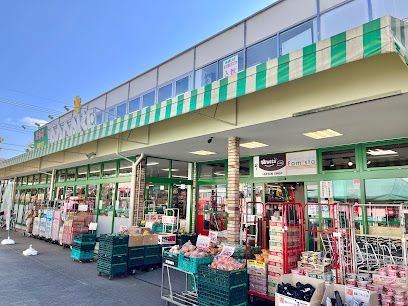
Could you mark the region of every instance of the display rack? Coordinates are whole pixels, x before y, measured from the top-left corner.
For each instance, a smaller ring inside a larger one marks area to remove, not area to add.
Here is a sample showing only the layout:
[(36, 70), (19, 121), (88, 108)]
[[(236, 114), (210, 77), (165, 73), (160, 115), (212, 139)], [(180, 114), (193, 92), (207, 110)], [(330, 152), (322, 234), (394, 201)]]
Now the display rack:
[(370, 273), (376, 273), (379, 268), (389, 265), (399, 265), (408, 266), (408, 255), (407, 244), (408, 230), (407, 226), (408, 216), (408, 203), (401, 204), (355, 204), (353, 207), (352, 221), (354, 225), (352, 230), (353, 239), (354, 271), (357, 273), (363, 272)]
[[(188, 290), (189, 284), (189, 276), (192, 280), (192, 288), (197, 288), (196, 280), (193, 273), (185, 271), (173, 266), (163, 263), (162, 268), (161, 296), (161, 298), (167, 302), (167, 305), (173, 304), (183, 306), (198, 306), (198, 298), (197, 291), (193, 290)], [(173, 289), (173, 285), (171, 279), (171, 270), (177, 271), (185, 274), (185, 291), (178, 292)], [(167, 281), (168, 287), (165, 286), (165, 275), (167, 275)]]

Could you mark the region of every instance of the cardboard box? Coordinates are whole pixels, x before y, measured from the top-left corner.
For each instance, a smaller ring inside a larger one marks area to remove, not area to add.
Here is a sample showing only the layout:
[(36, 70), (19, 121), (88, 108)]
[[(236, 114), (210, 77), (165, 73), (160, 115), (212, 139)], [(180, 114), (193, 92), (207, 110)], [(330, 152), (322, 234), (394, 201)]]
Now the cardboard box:
[[(333, 292), (338, 291), (342, 299), (343, 304), (346, 303), (346, 292), (347, 288), (351, 289), (349, 288), (351, 287), (347, 287), (344, 285), (334, 284), (330, 284), (332, 285), (327, 286), (321, 303), (322, 305), (326, 305), (326, 300), (329, 296), (329, 298), (333, 298), (335, 293)], [(378, 296), (376, 292), (370, 292), (369, 295), (369, 306), (377, 306), (378, 304)], [(360, 288), (356, 288), (354, 289), (361, 290), (361, 288)], [(353, 294), (350, 292), (349, 290), (349, 294)]]
[(267, 280), (266, 276), (263, 276), (249, 275), (249, 290), (257, 292), (261, 294), (266, 295), (267, 293)]
[(285, 306), (289, 305), (298, 306), (320, 306), (325, 290), (325, 282), (317, 279), (311, 278), (305, 276), (290, 274), (280, 276), (279, 283), (289, 283), (295, 286), (297, 282), (304, 284), (309, 283), (315, 287), (315, 291), (310, 301), (311, 302), (307, 302), (288, 297), (278, 293), (276, 293), (275, 306)]
[(152, 245), (157, 245), (159, 241), (159, 235), (155, 234), (151, 234), (149, 235), (143, 235), (143, 245), (147, 246)]
[(142, 235), (137, 235), (131, 234), (133, 235), (129, 235), (129, 239), (128, 244), (129, 247), (143, 246), (144, 240), (144, 236)]
[(278, 276), (273, 276), (268, 274), (268, 284), (272, 284), (272, 283), (277, 285), (279, 281), (280, 277), (280, 275)]
[(247, 263), (247, 274), (251, 275), (262, 276), (266, 277), (267, 275), (267, 263), (255, 261), (256, 260), (248, 260)]
[(176, 244), (176, 235), (174, 234), (161, 234), (159, 235), (158, 236), (158, 243), (160, 244), (167, 245), (171, 245)]
[(142, 229), (140, 227), (136, 226), (131, 226), (128, 230), (129, 235), (138, 235), (142, 234)]

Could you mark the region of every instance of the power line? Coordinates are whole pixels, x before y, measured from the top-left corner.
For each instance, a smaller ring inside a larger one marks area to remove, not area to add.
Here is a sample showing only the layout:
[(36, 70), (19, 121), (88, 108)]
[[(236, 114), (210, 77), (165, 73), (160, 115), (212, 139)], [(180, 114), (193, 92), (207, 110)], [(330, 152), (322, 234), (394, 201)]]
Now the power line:
[(35, 111), (42, 112), (53, 115), (57, 115), (61, 112), (54, 109), (52, 109), (35, 105), (21, 102), (8, 100), (2, 99), (0, 99), (0, 103), (22, 108), (27, 109), (27, 108)]
[(12, 144), (10, 143), (0, 142), (1, 145), (16, 146), (20, 147), (24, 147), (25, 148), (29, 146), (29, 145)]
[(23, 150), (19, 150), (8, 148), (6, 148), (0, 147), (0, 152), (3, 151), (8, 151), (23, 152), (27, 152)]
[(32, 133), (23, 131), (22, 129), (21, 131), (10, 127), (1, 126), (1, 130), (5, 130), (7, 131), (19, 133), (28, 135), (32, 135)]
[(31, 93), (26, 92), (17, 90), (15, 89), (5, 88), (3, 87), (4, 90), (13, 92), (18, 93), (29, 96), (37, 98), (44, 100), (46, 100), (54, 102), (58, 102), (62, 104), (65, 102), (63, 102), (58, 100), (45, 97), (41, 96), (35, 95)]

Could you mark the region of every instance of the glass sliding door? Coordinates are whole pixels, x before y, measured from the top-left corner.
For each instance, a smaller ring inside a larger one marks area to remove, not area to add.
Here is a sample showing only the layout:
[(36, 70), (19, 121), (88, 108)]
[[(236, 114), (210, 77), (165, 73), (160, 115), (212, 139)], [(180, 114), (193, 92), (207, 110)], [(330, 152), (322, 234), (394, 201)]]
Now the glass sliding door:
[(101, 185), (99, 205), (98, 208), (98, 223), (97, 234), (99, 235), (104, 234), (108, 234), (112, 233), (112, 227), (114, 210), (115, 196), (115, 187), (116, 187), (114, 183), (110, 183), (108, 184), (103, 184)]
[(113, 232), (115, 233), (119, 232), (121, 226), (129, 226), (129, 212), (130, 198), (131, 186), (130, 182), (128, 183), (119, 183), (117, 190), (117, 199), (115, 202), (115, 210), (114, 225)]

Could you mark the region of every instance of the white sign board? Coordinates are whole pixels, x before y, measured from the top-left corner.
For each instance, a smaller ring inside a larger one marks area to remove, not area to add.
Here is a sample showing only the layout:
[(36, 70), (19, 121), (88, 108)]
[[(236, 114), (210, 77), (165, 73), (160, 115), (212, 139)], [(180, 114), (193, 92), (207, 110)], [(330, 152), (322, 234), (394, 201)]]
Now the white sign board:
[(210, 238), (207, 236), (202, 235), (198, 235), (197, 242), (196, 241), (196, 246), (199, 248), (208, 248), (210, 244)]
[(215, 244), (218, 243), (218, 233), (219, 232), (210, 230), (209, 232), (209, 236), (210, 242), (215, 243)]
[(285, 153), (271, 154), (259, 156), (254, 156), (254, 176), (257, 177), (283, 176), (300, 175), (306, 175), (317, 174), (317, 159), (315, 149), (310, 151), (306, 151), (290, 153)]
[(91, 222), (90, 224), (89, 222), (89, 230), (93, 231), (97, 230), (97, 225), (99, 225), (95, 222)]
[(239, 60), (238, 55), (234, 55), (234, 56), (228, 58), (224, 60), (223, 61), (223, 78), (228, 77), (229, 77), (238, 73), (239, 65)]
[(163, 224), (174, 225), (176, 224), (176, 217), (174, 216), (162, 216), (162, 222)]
[(320, 195), (321, 199), (332, 199), (333, 197), (333, 182), (331, 181), (320, 181)]
[(357, 305), (364, 306), (368, 306), (370, 301), (370, 293), (371, 292), (366, 289), (346, 286), (346, 292), (345, 299), (347, 304), (350, 305), (354, 305), (354, 302), (357, 302)]
[(224, 245), (222, 250), (220, 254), (221, 255), (219, 256), (230, 257), (234, 254), (235, 250), (235, 247), (234, 246)]
[(79, 204), (78, 207), (78, 211), (80, 211), (84, 212), (88, 211), (88, 205), (86, 204)]

